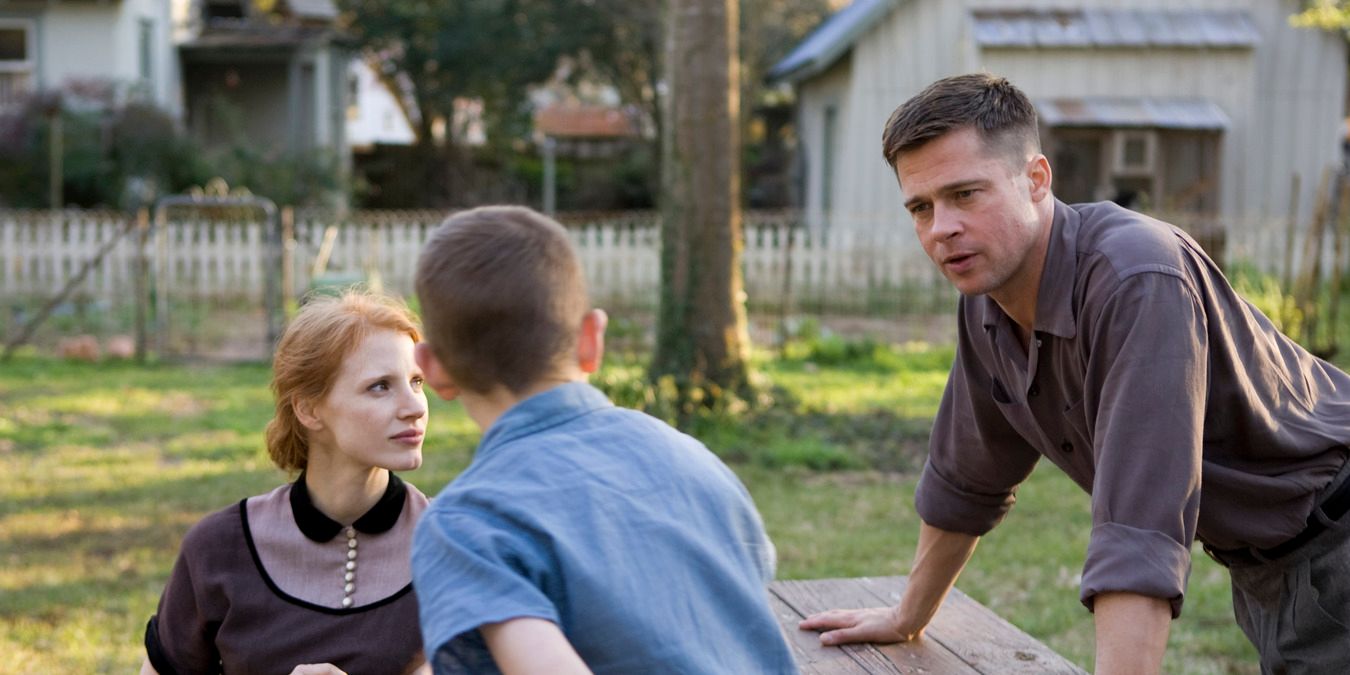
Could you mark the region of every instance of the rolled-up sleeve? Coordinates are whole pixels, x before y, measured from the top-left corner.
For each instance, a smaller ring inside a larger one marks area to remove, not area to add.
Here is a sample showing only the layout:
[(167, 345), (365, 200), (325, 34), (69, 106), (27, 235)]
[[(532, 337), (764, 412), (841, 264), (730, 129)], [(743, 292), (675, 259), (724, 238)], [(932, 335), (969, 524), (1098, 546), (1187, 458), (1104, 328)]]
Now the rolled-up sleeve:
[(994, 380), (979, 362), (969, 326), (966, 301), (963, 297), (962, 319), (959, 323), (957, 353), (934, 424), (928, 457), (916, 489), (915, 502), (917, 513), (926, 524), (945, 530), (981, 537), (1001, 521), (1014, 503), (1016, 488), (1032, 472), (1040, 454), (1013, 429), (993, 399)]
[(1205, 315), (1195, 293), (1177, 271), (1162, 267), (1127, 276), (1097, 302), (1085, 303), (1098, 311), (1085, 322), (1090, 348), (1084, 392), (1092, 430), (1095, 471), (1092, 496), (1093, 525), (1082, 576), (1080, 598), (1090, 610), (1097, 593), (1126, 592), (1170, 600), (1173, 617), (1179, 615), (1191, 565), (1190, 552), (1199, 513), (1204, 412), (1206, 403), (1207, 349)]

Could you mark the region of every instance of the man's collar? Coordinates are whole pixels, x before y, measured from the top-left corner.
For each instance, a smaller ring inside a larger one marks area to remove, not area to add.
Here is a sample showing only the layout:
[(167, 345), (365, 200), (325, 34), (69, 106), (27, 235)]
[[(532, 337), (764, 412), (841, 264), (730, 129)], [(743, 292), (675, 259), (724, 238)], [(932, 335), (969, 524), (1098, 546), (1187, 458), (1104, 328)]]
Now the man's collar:
[[(325, 515), (313, 504), (305, 482), (305, 471), (293, 484), (289, 498), (296, 524), (304, 535), (311, 540), (322, 543), (332, 540), (343, 528), (341, 524)], [(405, 502), (407, 489), (403, 481), (390, 471), (388, 484), (384, 493), (374, 506), (352, 524), (353, 529), (366, 534), (376, 534), (385, 532), (392, 528), (399, 518)]]
[[(1076, 320), (1073, 312), (1072, 299), (1076, 276), (1077, 259), (1076, 244), (1079, 228), (1080, 216), (1073, 208), (1056, 199), (1054, 203), (1054, 209), (1051, 230), (1038, 289), (1034, 330), (1039, 333), (1046, 333), (1063, 338), (1072, 338), (1076, 336)], [(986, 295), (980, 298), (983, 305), (982, 324), (987, 330), (999, 323), (1006, 315), (996, 301)]]
[(562, 384), (530, 397), (513, 406), (494, 422), (481, 439), (477, 452), (479, 456), (493, 447), (565, 422), (597, 409), (613, 407), (613, 403), (600, 391), (583, 380)]

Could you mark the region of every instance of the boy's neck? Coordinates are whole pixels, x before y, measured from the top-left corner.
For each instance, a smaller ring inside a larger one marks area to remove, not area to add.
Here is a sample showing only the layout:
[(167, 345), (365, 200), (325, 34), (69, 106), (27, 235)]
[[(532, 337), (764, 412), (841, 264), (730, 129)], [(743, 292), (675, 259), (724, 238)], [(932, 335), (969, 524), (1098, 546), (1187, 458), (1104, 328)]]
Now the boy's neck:
[(486, 432), (506, 411), (526, 399), (566, 383), (587, 381), (587, 374), (578, 369), (541, 379), (520, 392), (516, 393), (502, 386), (498, 386), (488, 392), (482, 393), (463, 391), (458, 398), (468, 414), (482, 432)]

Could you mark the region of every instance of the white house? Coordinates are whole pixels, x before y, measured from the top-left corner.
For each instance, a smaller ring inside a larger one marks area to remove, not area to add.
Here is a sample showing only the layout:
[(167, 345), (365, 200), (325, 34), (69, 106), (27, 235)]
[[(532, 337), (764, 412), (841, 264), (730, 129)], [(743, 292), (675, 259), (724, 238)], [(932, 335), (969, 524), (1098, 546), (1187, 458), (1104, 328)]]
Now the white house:
[(170, 0), (10, 0), (0, 4), (0, 108), (12, 104), (34, 91), (60, 88), (69, 84), (94, 81), (110, 82), (119, 86), (123, 95), (143, 96), (176, 116), (180, 112), (180, 83), (177, 58), (170, 38), (171, 26)]
[(380, 77), (372, 60), (353, 58), (349, 66), (349, 86), (346, 125), (347, 140), (354, 152), (367, 151), (377, 145), (412, 145), (416, 140), (416, 134), (409, 119), (408, 107), (412, 105), (405, 97), (402, 103), (389, 85)]
[(265, 5), (249, 0), (173, 0), (176, 31), (174, 38), (182, 68), (184, 108), (188, 130), (207, 144), (231, 143), (240, 137), (256, 146), (299, 152), (326, 150), (341, 158), (348, 155), (346, 131), (349, 62), (353, 47), (336, 26), (338, 12), (332, 0), (276, 0)]
[(1340, 163), (1346, 97), (1347, 45), (1343, 34), (1290, 28), (1287, 18), (1300, 8), (1294, 0), (856, 0), (823, 23), (774, 68), (770, 77), (794, 84), (798, 95), (798, 133), (805, 165), (804, 206), (815, 226), (909, 227), (895, 179), (880, 157), (881, 128), (893, 109), (938, 77), (983, 70), (1008, 77), (1038, 103), (1044, 146), (1055, 170), (1055, 192), (1066, 201), (1115, 199), (1153, 210), (1187, 214), (1225, 229), (1229, 256), (1252, 258), (1284, 248), (1284, 223), (1293, 203), (1305, 221), (1324, 170)]

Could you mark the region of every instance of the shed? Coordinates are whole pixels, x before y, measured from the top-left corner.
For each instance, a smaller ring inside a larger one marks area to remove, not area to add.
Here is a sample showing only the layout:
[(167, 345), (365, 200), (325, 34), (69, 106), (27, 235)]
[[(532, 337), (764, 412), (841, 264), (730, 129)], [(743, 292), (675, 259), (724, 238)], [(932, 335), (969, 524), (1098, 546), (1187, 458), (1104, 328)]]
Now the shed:
[(1287, 18), (1300, 9), (1297, 0), (1020, 0), (854, 0), (813, 31), (771, 71), (769, 78), (794, 86), (804, 183), (801, 190), (808, 223), (818, 228), (910, 226), (894, 177), (880, 156), (880, 135), (892, 110), (935, 79), (965, 72), (986, 71), (1007, 77), (1034, 99), (1041, 117), (1043, 147), (1055, 170), (1055, 195), (1069, 202), (1111, 199), (1181, 219), (1221, 224), (1227, 238), (1229, 256), (1269, 263), (1280, 258), (1291, 202), (1306, 219), (1323, 172), (1341, 162), (1341, 139), (1346, 111), (1347, 44), (1343, 34), (1291, 28)]

